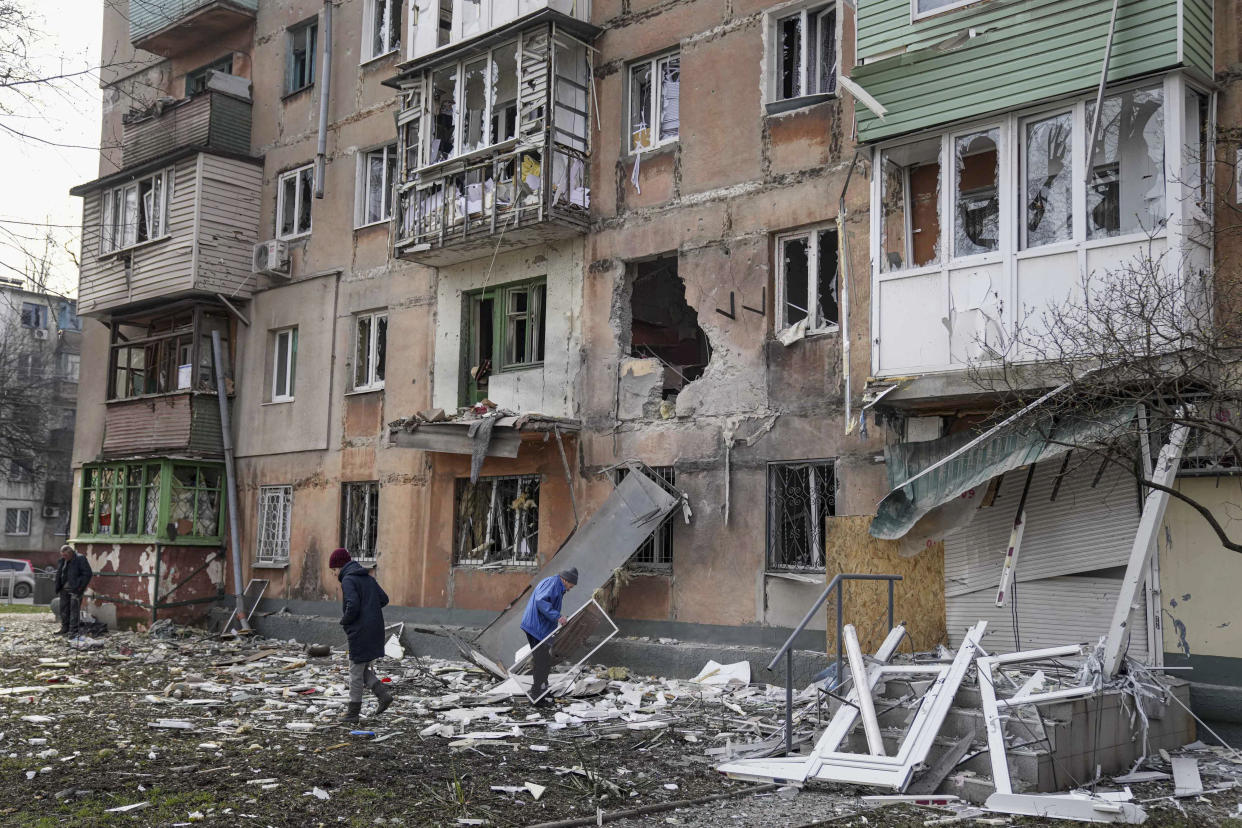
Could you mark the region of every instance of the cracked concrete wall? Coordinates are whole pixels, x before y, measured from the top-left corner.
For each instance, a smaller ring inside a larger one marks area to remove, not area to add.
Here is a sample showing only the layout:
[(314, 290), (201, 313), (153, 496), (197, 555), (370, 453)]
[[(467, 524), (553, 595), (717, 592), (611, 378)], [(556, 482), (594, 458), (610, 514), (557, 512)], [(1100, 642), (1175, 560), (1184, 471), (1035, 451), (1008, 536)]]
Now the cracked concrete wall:
[[(874, 461), (883, 446), (873, 426), (869, 440), (844, 435), (844, 383), (841, 333), (819, 334), (785, 347), (774, 340), (773, 234), (833, 221), (851, 158), (852, 101), (842, 98), (771, 116), (764, 114), (764, 12), (772, 4), (755, 0), (598, 0), (593, 21), (606, 29), (598, 43), (596, 92), (604, 136), (594, 147), (593, 227), (583, 301), (584, 361), (592, 367), (582, 386), (584, 485), (589, 511), (611, 488), (594, 480), (589, 472), (626, 458), (675, 467), (677, 483), (690, 497), (695, 513), (692, 526), (676, 521), (672, 573), (641, 576), (622, 593), (620, 617), (737, 625), (796, 623), (823, 586), (770, 576), (766, 571), (768, 464), (781, 461), (829, 458), (837, 463), (837, 514), (871, 514), (884, 489), (883, 466)], [(674, 417), (632, 416), (648, 410), (632, 360), (621, 352), (628, 342), (627, 262), (660, 255), (676, 255), (687, 298), (714, 351), (703, 376), (679, 392)], [(638, 173), (640, 192), (631, 182), (635, 161), (612, 136), (623, 134), (626, 63), (677, 46), (681, 50), (680, 141), (642, 155)], [(855, 402), (869, 368), (867, 169), (856, 169), (847, 198), (849, 209), (851, 378)], [(758, 431), (752, 445), (732, 445), (726, 466), (726, 440)], [(852, 44), (846, 44), (844, 61), (852, 61)], [(766, 434), (759, 424), (775, 419)]]

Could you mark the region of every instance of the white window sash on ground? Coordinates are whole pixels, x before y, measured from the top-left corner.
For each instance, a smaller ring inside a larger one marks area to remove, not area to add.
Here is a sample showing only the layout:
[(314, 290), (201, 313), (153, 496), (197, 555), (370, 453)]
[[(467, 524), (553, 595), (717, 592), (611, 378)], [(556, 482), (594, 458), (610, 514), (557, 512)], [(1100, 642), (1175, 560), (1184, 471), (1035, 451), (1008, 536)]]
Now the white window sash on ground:
[(777, 331), (783, 330), (805, 320), (807, 331), (827, 331), (837, 329), (839, 315), (838, 304), (839, 297), (837, 236), (835, 226), (821, 226), (810, 230), (784, 234), (777, 236), (775, 250), (777, 274), (776, 295)]
[(399, 49), (401, 38), (401, 16), (404, 0), (366, 0), (364, 8), (363, 41), (362, 50), (363, 62), (384, 56)]
[(393, 190), (397, 169), (397, 145), (394, 143), (359, 155), (357, 174), (356, 218), (355, 226), (359, 228), (387, 221), (391, 218), (393, 209)]
[(356, 317), (355, 327), (354, 364), (354, 374), (353, 389), (357, 391), (382, 389), (384, 385), (386, 354), (386, 337), (388, 318), (387, 312), (361, 314)]
[(101, 216), (100, 247), (101, 253), (110, 253), (167, 235), (168, 194), (171, 187), (172, 171), (168, 168), (124, 185), (103, 191), (101, 198)]
[(277, 187), (277, 237), (283, 239), (289, 239), (309, 233), (312, 229), (311, 214), (313, 179), (313, 165), (306, 165), (281, 174), (278, 178)]
[(30, 527), (32, 510), (28, 508), (8, 508), (5, 512), (5, 535), (26, 536), (30, 534)]
[(289, 560), (293, 490), (289, 485), (259, 487), (259, 532), (257, 556), (257, 562), (269, 564), (286, 564)]
[(770, 32), (771, 75), (770, 102), (793, 101), (809, 96), (830, 95), (836, 93), (838, 51), (835, 3), (813, 4), (793, 12), (773, 17)]
[(295, 390), (298, 329), (294, 327), (273, 332), (273, 369), (271, 395), (271, 401), (276, 402), (290, 401), (294, 399)]
[(634, 153), (646, 151), (677, 141), (679, 137), (680, 117), (679, 99), (680, 95), (680, 52), (673, 52), (630, 64), (628, 75), (628, 151)]

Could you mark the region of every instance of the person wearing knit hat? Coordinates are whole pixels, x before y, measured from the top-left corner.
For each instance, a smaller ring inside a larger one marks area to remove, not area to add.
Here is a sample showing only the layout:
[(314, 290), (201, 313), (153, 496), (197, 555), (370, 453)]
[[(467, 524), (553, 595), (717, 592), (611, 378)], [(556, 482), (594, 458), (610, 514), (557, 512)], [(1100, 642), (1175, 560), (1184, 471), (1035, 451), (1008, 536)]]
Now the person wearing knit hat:
[(545, 706), (551, 703), (544, 697), (547, 692), (547, 682), (552, 664), (550, 648), (537, 646), (567, 620), (561, 612), (564, 593), (578, 584), (578, 570), (572, 567), (557, 574), (541, 580), (529, 599), (520, 627), (526, 635), (533, 654), (533, 681), (530, 696), (537, 706)]
[(393, 703), (393, 694), (379, 679), (372, 667), (372, 663), (384, 654), (384, 624), (382, 608), (388, 604), (388, 596), (366, 569), (353, 559), (346, 548), (336, 548), (329, 557), (329, 568), (336, 571), (342, 587), (343, 608), (341, 622), (347, 635), (350, 665), (349, 697), (346, 712), (340, 721), (347, 723), (357, 723), (361, 710), (364, 687), (371, 690), (378, 700), (375, 716), (382, 713)]

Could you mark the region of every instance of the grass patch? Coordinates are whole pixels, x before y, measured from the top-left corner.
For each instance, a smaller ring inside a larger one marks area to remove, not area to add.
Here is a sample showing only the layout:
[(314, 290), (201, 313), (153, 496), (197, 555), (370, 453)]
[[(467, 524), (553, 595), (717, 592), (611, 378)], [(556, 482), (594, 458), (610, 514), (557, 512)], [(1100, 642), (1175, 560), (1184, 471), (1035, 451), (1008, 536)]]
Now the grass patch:
[(0, 604), (0, 614), (33, 614), (42, 613), (50, 616), (49, 608), (45, 605), (7, 604)]

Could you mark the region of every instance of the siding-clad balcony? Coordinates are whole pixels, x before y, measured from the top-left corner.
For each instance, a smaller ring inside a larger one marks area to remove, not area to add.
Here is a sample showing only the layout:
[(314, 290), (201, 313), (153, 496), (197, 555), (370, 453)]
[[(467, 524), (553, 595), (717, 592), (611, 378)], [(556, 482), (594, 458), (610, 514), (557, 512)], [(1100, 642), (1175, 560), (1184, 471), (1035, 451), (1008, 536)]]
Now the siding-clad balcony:
[[(186, 147), (210, 148), (221, 152), (247, 155), (250, 151), (251, 121), (251, 100), (209, 88), (204, 92), (146, 112), (127, 115), (123, 121), (122, 144), (123, 167), (129, 168)], [(243, 79), (232, 79), (245, 85)]]
[(228, 32), (253, 21), (257, 15), (258, 0), (129, 0), (130, 39), (134, 46), (166, 57), (210, 43)]
[(166, 453), (210, 457), (221, 457), (223, 452), (217, 396), (213, 393), (184, 391), (178, 393), (109, 401), (105, 413), (103, 451), (105, 457), (125, 457)]

